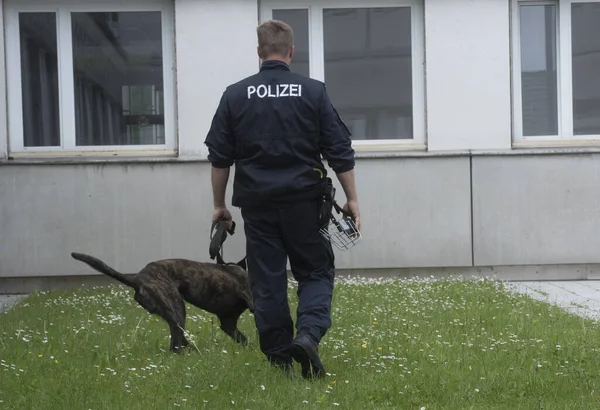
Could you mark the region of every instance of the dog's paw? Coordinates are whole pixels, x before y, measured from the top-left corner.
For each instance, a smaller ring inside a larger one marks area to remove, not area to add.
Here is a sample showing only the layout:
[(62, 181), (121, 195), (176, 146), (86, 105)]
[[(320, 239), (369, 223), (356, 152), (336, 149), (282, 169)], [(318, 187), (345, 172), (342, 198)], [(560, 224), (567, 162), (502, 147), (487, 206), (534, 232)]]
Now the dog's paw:
[(178, 353), (176, 354), (182, 353), (185, 349), (187, 345), (182, 345), (184, 344), (177, 346), (172, 346), (170, 349), (172, 353)]
[(248, 340), (246, 336), (242, 334), (238, 334), (238, 337), (236, 338), (236, 342), (240, 345), (245, 347), (248, 346)]

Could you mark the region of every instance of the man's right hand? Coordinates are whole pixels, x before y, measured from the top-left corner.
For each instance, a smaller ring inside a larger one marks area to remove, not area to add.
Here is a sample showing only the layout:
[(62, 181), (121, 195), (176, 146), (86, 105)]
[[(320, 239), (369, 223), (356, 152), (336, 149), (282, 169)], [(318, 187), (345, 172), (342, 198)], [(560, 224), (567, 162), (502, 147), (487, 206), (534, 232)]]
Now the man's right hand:
[(360, 215), (358, 201), (354, 200), (350, 200), (344, 205), (343, 210), (351, 216), (355, 223), (357, 230), (361, 231), (360, 230)]
[(213, 213), (212, 220), (214, 222), (219, 220), (220, 219), (224, 219), (228, 221), (227, 229), (231, 231), (232, 223), (232, 216), (229, 210), (225, 207), (218, 207), (216, 208), (215, 208)]

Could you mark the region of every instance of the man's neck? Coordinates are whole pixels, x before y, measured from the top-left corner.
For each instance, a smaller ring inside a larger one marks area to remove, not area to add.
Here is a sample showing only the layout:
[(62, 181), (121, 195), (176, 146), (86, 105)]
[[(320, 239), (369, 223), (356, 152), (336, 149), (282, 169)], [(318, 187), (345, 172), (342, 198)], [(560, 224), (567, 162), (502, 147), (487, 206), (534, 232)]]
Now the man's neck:
[(275, 61), (282, 62), (288, 65), (290, 65), (290, 61), (291, 60), (280, 57), (270, 57), (262, 61), (264, 62), (271, 61)]

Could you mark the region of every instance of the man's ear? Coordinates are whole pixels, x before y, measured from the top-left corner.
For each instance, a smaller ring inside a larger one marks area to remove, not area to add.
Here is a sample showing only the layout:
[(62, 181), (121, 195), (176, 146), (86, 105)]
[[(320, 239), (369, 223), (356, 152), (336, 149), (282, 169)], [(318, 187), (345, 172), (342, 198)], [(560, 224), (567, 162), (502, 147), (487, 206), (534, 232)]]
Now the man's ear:
[(243, 259), (236, 263), (236, 264), (242, 268), (242, 269), (247, 270), (247, 265), (246, 261), (247, 257), (244, 257)]

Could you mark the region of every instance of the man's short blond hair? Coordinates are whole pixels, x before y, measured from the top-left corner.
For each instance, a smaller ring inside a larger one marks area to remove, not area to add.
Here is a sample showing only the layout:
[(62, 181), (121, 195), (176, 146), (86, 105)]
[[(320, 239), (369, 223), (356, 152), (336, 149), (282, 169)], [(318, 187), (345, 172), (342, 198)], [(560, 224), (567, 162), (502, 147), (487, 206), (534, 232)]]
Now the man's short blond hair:
[(259, 51), (259, 57), (263, 60), (270, 57), (286, 57), (288, 56), (293, 45), (293, 29), (286, 23), (279, 20), (270, 20), (261, 24), (257, 27), (257, 31)]

